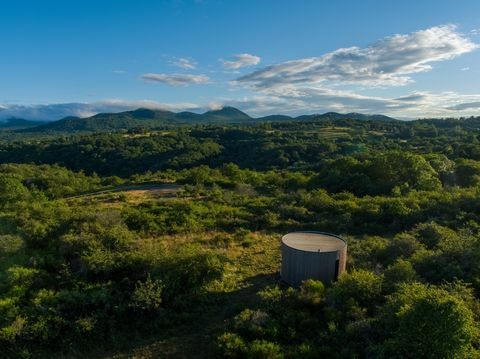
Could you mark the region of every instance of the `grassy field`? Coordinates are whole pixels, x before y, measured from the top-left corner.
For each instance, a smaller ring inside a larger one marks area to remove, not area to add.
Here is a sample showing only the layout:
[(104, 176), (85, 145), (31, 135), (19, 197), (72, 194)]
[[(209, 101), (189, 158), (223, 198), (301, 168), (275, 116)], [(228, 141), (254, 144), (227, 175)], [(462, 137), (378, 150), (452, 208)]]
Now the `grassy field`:
[(78, 201), (84, 204), (93, 204), (102, 205), (105, 207), (114, 208), (129, 205), (137, 205), (143, 203), (160, 200), (171, 199), (175, 198), (181, 186), (170, 183), (149, 183), (147, 184), (139, 184), (119, 186), (114, 188), (106, 189), (70, 197), (66, 200), (73, 201)]
[(197, 312), (191, 316), (195, 319), (187, 324), (176, 326), (160, 333), (151, 333), (148, 337), (137, 338), (115, 353), (97, 353), (98, 357), (117, 358), (192, 358), (192, 353), (196, 353), (197, 358), (211, 358), (215, 350), (212, 345), (217, 337), (225, 331), (228, 320), (244, 309), (253, 306), (258, 299), (256, 293), (267, 286), (280, 283), (279, 271), (280, 265), (280, 234), (250, 233), (243, 243), (218, 245), (222, 238), (227, 238), (230, 234), (219, 232), (211, 232), (192, 235), (167, 236), (148, 239), (143, 245), (148, 246), (152, 252), (159, 246), (172, 252), (179, 246), (195, 243), (211, 250), (218, 251), (225, 255), (228, 259), (227, 268), (222, 280), (211, 284), (201, 300), (202, 304)]

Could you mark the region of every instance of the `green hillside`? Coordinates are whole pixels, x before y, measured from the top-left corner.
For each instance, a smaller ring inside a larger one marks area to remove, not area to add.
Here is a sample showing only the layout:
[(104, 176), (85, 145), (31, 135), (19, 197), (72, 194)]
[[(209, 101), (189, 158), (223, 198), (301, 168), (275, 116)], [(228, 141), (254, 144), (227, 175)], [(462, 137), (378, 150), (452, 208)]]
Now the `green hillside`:
[(254, 118), (239, 110), (233, 107), (225, 107), (221, 109), (208, 111), (202, 114), (190, 112), (181, 112), (177, 113), (168, 111), (144, 109), (140, 109), (118, 113), (102, 113), (86, 118), (69, 117), (56, 121), (44, 124), (34, 127), (33, 125), (21, 127), (20, 132), (29, 133), (57, 133), (61, 132), (65, 133), (82, 132), (105, 132), (123, 130), (155, 129), (167, 126), (202, 124), (236, 124), (262, 122), (305, 121), (338, 120), (373, 120), (377, 121), (394, 120), (384, 115), (369, 115), (353, 113), (349, 114), (328, 113), (321, 115), (306, 115), (293, 118), (289, 116), (280, 115), (276, 115)]
[(16, 130), (30, 128), (36, 127), (45, 124), (45, 122), (41, 121), (34, 121), (15, 118), (10, 118), (12, 119), (7, 119), (6, 121), (0, 122), (0, 131), (3, 130)]

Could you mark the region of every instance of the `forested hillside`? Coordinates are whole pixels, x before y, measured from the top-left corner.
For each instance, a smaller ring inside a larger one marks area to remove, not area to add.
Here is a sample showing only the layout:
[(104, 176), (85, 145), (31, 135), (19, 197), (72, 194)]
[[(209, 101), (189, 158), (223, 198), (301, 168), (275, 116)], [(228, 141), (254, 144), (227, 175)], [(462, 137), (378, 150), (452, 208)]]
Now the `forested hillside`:
[[(116, 358), (121, 357), (338, 358), (471, 358), (480, 356), (480, 119), (429, 119), (407, 122), (379, 119), (317, 118), (277, 121), (187, 125), (113, 131), (92, 134), (5, 132), (0, 136), (0, 356), (11, 358), (63, 357)], [(334, 284), (308, 280), (298, 289), (287, 287), (280, 279), (280, 239), (283, 233), (298, 230), (318, 230), (342, 235), (348, 243), (347, 271)]]
[(295, 117), (276, 115), (254, 118), (243, 112), (233, 107), (224, 107), (220, 109), (211, 110), (201, 114), (187, 111), (175, 113), (171, 111), (140, 108), (136, 110), (117, 113), (101, 113), (88, 117), (81, 118), (77, 117), (68, 117), (47, 123), (17, 119), (12, 119), (0, 124), (0, 130), (13, 130), (18, 133), (57, 134), (64, 132), (71, 133), (79, 133), (106, 132), (124, 130), (139, 133), (149, 130), (158, 130), (182, 125), (209, 124), (249, 124), (274, 121), (300, 121), (349, 120), (356, 120), (395, 121), (391, 118), (383, 115), (367, 115), (358, 113), (342, 114), (331, 112), (322, 114), (306, 115)]

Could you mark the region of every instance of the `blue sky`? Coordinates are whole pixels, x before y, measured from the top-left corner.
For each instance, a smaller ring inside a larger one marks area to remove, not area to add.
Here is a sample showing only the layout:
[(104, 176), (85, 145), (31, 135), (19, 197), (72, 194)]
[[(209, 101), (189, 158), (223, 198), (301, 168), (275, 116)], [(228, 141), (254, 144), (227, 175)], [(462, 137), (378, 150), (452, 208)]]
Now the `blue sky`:
[(441, 1), (392, 1), (226, 0), (180, 0), (162, 1), (86, 0), (52, 1), (2, 0), (0, 4), (0, 118), (17, 117), (54, 120), (69, 115), (85, 116), (104, 111), (119, 111), (139, 107), (202, 111), (227, 105), (235, 106), (253, 115), (280, 113), (295, 115), (330, 111), (347, 112), (381, 113), (403, 118), (480, 115), (480, 4), (479, 0)]

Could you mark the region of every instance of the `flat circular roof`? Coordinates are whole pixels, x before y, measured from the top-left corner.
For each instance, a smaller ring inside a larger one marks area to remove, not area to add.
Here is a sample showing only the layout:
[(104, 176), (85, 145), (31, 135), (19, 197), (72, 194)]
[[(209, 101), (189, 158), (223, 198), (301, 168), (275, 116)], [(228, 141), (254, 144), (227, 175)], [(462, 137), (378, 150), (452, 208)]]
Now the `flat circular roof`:
[(334, 235), (320, 232), (293, 232), (287, 234), (282, 237), (282, 243), (291, 248), (304, 251), (315, 252), (332, 252), (340, 250), (346, 246), (346, 242), (339, 237)]

